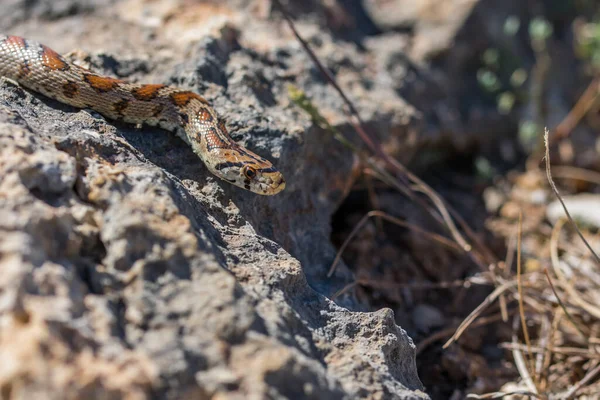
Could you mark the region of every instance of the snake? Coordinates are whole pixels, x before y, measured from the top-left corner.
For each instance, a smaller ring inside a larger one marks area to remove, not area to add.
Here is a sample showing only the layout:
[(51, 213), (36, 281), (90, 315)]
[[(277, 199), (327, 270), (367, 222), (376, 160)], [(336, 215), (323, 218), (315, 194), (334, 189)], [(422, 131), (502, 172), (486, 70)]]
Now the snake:
[(69, 61), (45, 45), (18, 36), (0, 35), (0, 77), (5, 77), (28, 89), (65, 104), (81, 109), (92, 109), (108, 119), (139, 125), (157, 126), (174, 133), (190, 146), (212, 174), (236, 186), (261, 195), (273, 195), (282, 191), (286, 184), (284, 177), (271, 162), (241, 146), (230, 137), (224, 121), (203, 97), (192, 91), (168, 85), (130, 83), (123, 80), (98, 74)]

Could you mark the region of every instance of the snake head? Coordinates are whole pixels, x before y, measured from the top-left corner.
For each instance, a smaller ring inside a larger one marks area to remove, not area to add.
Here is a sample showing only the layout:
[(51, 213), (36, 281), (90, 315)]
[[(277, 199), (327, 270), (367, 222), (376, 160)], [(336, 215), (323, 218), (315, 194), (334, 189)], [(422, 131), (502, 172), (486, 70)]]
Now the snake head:
[(231, 159), (232, 161), (221, 162), (215, 165), (213, 170), (213, 174), (237, 186), (261, 195), (273, 195), (278, 193), (285, 189), (286, 183), (282, 174), (273, 166), (271, 162), (245, 149), (240, 148), (234, 150), (224, 151), (220, 159)]
[(230, 138), (224, 121), (218, 118), (213, 110), (202, 103), (194, 103), (190, 107), (189, 116), (184, 120), (187, 120), (186, 127), (181, 134), (214, 175), (237, 186), (261, 195), (274, 195), (284, 190), (286, 184), (282, 174), (267, 160), (241, 146)]

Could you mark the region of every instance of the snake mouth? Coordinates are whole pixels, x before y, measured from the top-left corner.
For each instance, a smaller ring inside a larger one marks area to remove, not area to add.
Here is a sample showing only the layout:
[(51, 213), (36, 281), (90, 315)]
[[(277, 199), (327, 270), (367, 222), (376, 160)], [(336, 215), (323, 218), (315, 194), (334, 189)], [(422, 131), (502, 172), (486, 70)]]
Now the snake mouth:
[(273, 181), (268, 185), (269, 189), (269, 194), (271, 195), (276, 194), (284, 190), (286, 186), (286, 182), (282, 175), (280, 176), (278, 180), (274, 181)]
[(275, 189), (277, 189), (279, 191), (284, 190), (286, 186), (285, 178), (281, 177), (278, 183), (275, 184)]

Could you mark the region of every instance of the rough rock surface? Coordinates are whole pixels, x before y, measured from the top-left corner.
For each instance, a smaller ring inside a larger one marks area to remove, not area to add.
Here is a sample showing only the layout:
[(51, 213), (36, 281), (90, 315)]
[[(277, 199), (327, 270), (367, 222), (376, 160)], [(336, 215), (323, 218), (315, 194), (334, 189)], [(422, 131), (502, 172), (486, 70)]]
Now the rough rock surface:
[[(378, 399), (427, 398), (416, 372), (413, 342), (396, 324), (390, 309), (367, 314), (342, 308), (361, 309), (351, 295), (339, 299), (340, 306), (326, 299), (353, 279), (342, 267), (331, 280), (324, 277), (336, 251), (329, 241), (329, 219), (352, 183), (353, 156), (317, 127), (288, 100), (286, 85), (291, 82), (306, 91), (332, 123), (347, 131), (340, 98), (327, 86), (284, 26), (217, 3), (199, 3), (176, 9), (168, 2), (139, 1), (119, 2), (53, 2), (15, 2), (13, 14), (2, 16), (2, 31), (32, 37), (63, 52), (79, 46), (93, 54), (82, 60), (96, 70), (132, 80), (176, 84), (202, 92), (226, 119), (235, 139), (276, 162), (289, 184), (281, 196), (259, 197), (212, 178), (184, 142), (160, 130), (119, 125), (85, 110), (77, 110), (25, 90), (4, 79), (0, 80), (0, 322), (0, 392), (3, 398), (250, 398)], [(352, 43), (342, 42), (308, 22), (298, 24), (357, 103), (366, 122), (378, 132), (391, 132), (397, 137), (417, 127), (414, 110), (389, 85), (389, 75)], [(104, 51), (93, 51), (102, 42)]]

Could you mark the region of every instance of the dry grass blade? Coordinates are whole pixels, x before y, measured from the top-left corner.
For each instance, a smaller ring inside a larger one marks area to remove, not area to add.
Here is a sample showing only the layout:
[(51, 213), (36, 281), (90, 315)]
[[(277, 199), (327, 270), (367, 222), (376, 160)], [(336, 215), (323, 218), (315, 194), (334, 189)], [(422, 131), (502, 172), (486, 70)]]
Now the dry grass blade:
[(549, 284), (560, 306), (565, 314), (569, 320), (577, 330), (582, 336), (587, 343), (587, 335), (583, 332), (574, 319), (568, 311), (565, 305), (558, 294), (550, 276), (549, 271), (545, 267), (544, 272), (547, 278)]
[[(359, 114), (354, 105), (346, 95), (337, 82), (329, 70), (325, 68), (308, 44), (302, 37), (297, 30), (293, 21), (286, 8), (281, 3), (279, 0), (272, 0), (278, 7), (296, 38), (319, 70), (326, 78), (329, 83), (333, 86), (349, 109), (352, 115), (357, 119), (360, 124), (362, 124)], [(358, 132), (361, 137), (369, 147), (376, 152), (377, 148), (376, 144), (368, 134), (359, 126)]]
[[(416, 355), (418, 355), (430, 345), (435, 342), (451, 335), (455, 332), (456, 327), (452, 327), (437, 332), (420, 341), (417, 345), (416, 351)], [(482, 326), (502, 320), (503, 317), (501, 313), (496, 314), (484, 317), (481, 318), (472, 324), (471, 323), (471, 327), (477, 327)]]
[(348, 284), (341, 289), (332, 296), (331, 299), (333, 301), (344, 293), (351, 289), (360, 283), (359, 281), (355, 281)]
[(423, 181), (415, 175), (413, 175), (407, 171), (405, 171), (412, 181), (416, 183), (417, 189), (429, 197), (440, 213), (452, 235), (457, 242), (465, 251), (470, 252), (472, 248), (466, 241), (459, 232), (448, 210), (441, 197), (430, 187)]
[(381, 211), (370, 211), (359, 221), (344, 242), (338, 251), (336, 256), (331, 266), (327, 275), (328, 277), (332, 276), (341, 257), (346, 248), (351, 241), (368, 220), (370, 218), (377, 217), (392, 223), (412, 230), (431, 239), (452, 250), (462, 252), (462, 250), (459, 246), (447, 239), (437, 234), (428, 232), (419, 227), (401, 220)]
[[(575, 356), (585, 358), (596, 359), (600, 359), (600, 354), (594, 353), (587, 349), (574, 347), (552, 347), (552, 352), (557, 354), (569, 356)], [(511, 349), (527, 350), (526, 345), (518, 343), (503, 343), (499, 345), (502, 348), (513, 350)], [(540, 346), (532, 346), (531, 351), (535, 353), (543, 353), (549, 350), (548, 348)]]
[(573, 398), (580, 389), (598, 375), (600, 374), (600, 363), (596, 363), (597, 365), (593, 369), (589, 370), (585, 376), (577, 383), (570, 388), (565, 394), (563, 398), (569, 399)]
[[(524, 357), (522, 352), (518, 348), (514, 347), (512, 352), (516, 367), (520, 374), (521, 378), (529, 390), (534, 393), (538, 393), (538, 391), (531, 376)], [(513, 335), (513, 344), (517, 344), (518, 342), (516, 335)], [(530, 352), (530, 348), (528, 345), (528, 352)]]
[(533, 392), (525, 391), (517, 390), (519, 391), (503, 392), (497, 392), (482, 394), (484, 395), (468, 394), (467, 397), (469, 399), (503, 399), (509, 396), (518, 395), (527, 396), (541, 399), (545, 398), (545, 397)]
[[(273, 0), (274, 4), (279, 8), (293, 33), (313, 62), (341, 97), (350, 112), (349, 119), (350, 123), (363, 141), (375, 155), (385, 162), (387, 166), (399, 175), (403, 175), (416, 184), (430, 199), (436, 207), (446, 227), (454, 239), (471, 257), (480, 268), (485, 269), (486, 264), (497, 262), (492, 252), (484, 245), (460, 216), (450, 207), (446, 205), (434, 190), (409, 171), (400, 163), (386, 153), (378, 142), (366, 132), (364, 125), (356, 108), (338, 84), (332, 74), (323, 65), (307, 43), (298, 32), (290, 15), (279, 0)], [(481, 254), (472, 254), (472, 246), (463, 237), (454, 223), (455, 218), (463, 230), (474, 243), (476, 243)], [(408, 193), (407, 196), (426, 209), (429, 208), (418, 198)], [(438, 215), (430, 214), (437, 219)]]
[(558, 236), (566, 220), (561, 218), (555, 225), (552, 232), (552, 236), (550, 244), (551, 258), (552, 267), (561, 285), (566, 291), (569, 297), (569, 302), (579, 307), (580, 307), (596, 318), (600, 320), (600, 308), (591, 304), (583, 299), (580, 294), (567, 279), (562, 269), (558, 255)]
[(554, 177), (566, 179), (574, 179), (588, 182), (600, 185), (600, 173), (586, 169), (569, 166), (554, 166), (552, 172)]
[(522, 214), (520, 211), (519, 215), (517, 243), (517, 289), (519, 296), (518, 300), (520, 319), (524, 337), (528, 348), (528, 355), (531, 363), (530, 370), (533, 373), (535, 373), (535, 367), (533, 363), (533, 355), (531, 351), (531, 346), (524, 309), (524, 294), (522, 288), (521, 253), (522, 227)]
[(472, 285), (491, 285), (492, 283), (487, 279), (478, 276), (474, 276), (465, 280), (459, 280), (443, 282), (417, 282), (401, 284), (402, 283), (395, 283), (383, 282), (379, 280), (375, 281), (367, 279), (359, 279), (347, 285), (334, 294), (330, 299), (333, 300), (357, 285), (366, 285), (374, 288), (395, 289), (411, 289), (415, 290), (434, 289), (444, 289), (460, 287), (469, 287)]
[[(459, 221), (465, 230), (470, 236), (475, 237), (474, 233), (470, 229), (462, 219), (452, 208), (446, 209), (442, 200), (434, 191), (430, 189), (428, 195), (437, 208), (443, 219), (430, 206), (426, 204), (407, 187), (403, 185), (389, 173), (361, 151), (353, 144), (348, 140), (323, 117), (317, 109), (301, 90), (289, 84), (288, 89), (289, 96), (296, 104), (310, 115), (314, 123), (330, 133), (341, 143), (348, 148), (359, 157), (362, 163), (369, 166), (370, 173), (388, 185), (396, 189), (421, 206), (441, 225), (449, 229), (454, 239), (458, 242), (461, 249), (470, 256), (471, 260), (482, 269), (486, 269), (482, 261), (482, 257), (471, 251), (471, 247), (465, 242), (460, 240), (453, 231), (453, 225), (450, 213)], [(424, 182), (418, 189), (423, 189)], [(415, 176), (413, 180), (419, 180)], [(491, 259), (491, 255), (486, 258)]]
[(552, 189), (556, 196), (560, 202), (570, 222), (585, 245), (596, 260), (596, 262), (600, 264), (600, 258), (591, 247), (581, 232), (572, 218), (569, 212), (552, 179), (550, 164), (548, 131), (546, 128), (544, 135), (545, 152), (546, 166), (546, 170), (547, 178)]
[(473, 322), (477, 317), (503, 293), (510, 288), (516, 286), (516, 281), (510, 281), (504, 283), (498, 287), (489, 295), (486, 298), (477, 308), (470, 313), (460, 325), (452, 336), (443, 346), (443, 348), (446, 348), (456, 341), (462, 334)]
[[(547, 376), (549, 372), (548, 367), (545, 368), (546, 362), (547, 361), (545, 357), (549, 352), (539, 353), (532, 352), (532, 345), (528, 349), (535, 358), (535, 365), (536, 387), (540, 393), (544, 393), (547, 387)], [(541, 323), (538, 342), (541, 347), (550, 348), (549, 343), (552, 343), (551, 327), (552, 327), (551, 323), (547, 316), (547, 315), (540, 313)]]
[(550, 366), (551, 366), (553, 360), (553, 356), (556, 352), (555, 349), (554, 344), (556, 340), (556, 335), (562, 319), (562, 315), (556, 313), (553, 317), (551, 326), (551, 330), (548, 334), (548, 339), (546, 345), (547, 346), (544, 353), (544, 363), (542, 375), (542, 381), (540, 385), (542, 386), (543, 390), (547, 390), (549, 385), (551, 382), (550, 376), (551, 372)]
[[(368, 173), (366, 168), (364, 174), (366, 186), (370, 204), (371, 204), (371, 208), (376, 209), (374, 210), (380, 209), (378, 197), (377, 197), (373, 183), (372, 174)], [(376, 226), (378, 234), (381, 235), (383, 234), (383, 223), (382, 218), (378, 217), (376, 220)]]
[(386, 184), (396, 189), (425, 209), (439, 224), (444, 225), (444, 222), (435, 211), (414, 194), (410, 188), (406, 185), (402, 184), (389, 173), (370, 158), (365, 155), (362, 151), (347, 139), (322, 116), (319, 111), (306, 96), (302, 91), (293, 85), (289, 85), (288, 90), (289, 96), (296, 104), (310, 115), (314, 123), (334, 136), (334, 138), (357, 155), (363, 164), (369, 167), (365, 172), (377, 178)]
[(566, 137), (575, 127), (595, 103), (598, 99), (600, 94), (599, 88), (600, 84), (600, 78), (595, 78), (588, 86), (582, 95), (566, 117), (563, 120), (554, 130), (553, 139), (560, 139)]
[[(514, 252), (516, 245), (517, 239), (512, 235), (509, 240), (508, 246), (507, 250), (504, 264), (502, 272), (502, 278), (508, 279), (511, 269), (514, 257)], [(508, 317), (507, 300), (505, 295), (501, 294), (499, 298), (500, 309), (502, 313), (504, 322), (508, 322)]]
[(468, 288), (474, 285), (483, 285), (487, 286), (492, 284), (488, 279), (475, 276), (465, 280), (446, 281), (438, 282), (422, 282), (400, 283), (394, 283), (377, 280), (359, 279), (355, 282), (359, 284), (367, 285), (378, 288), (407, 289), (419, 290), (430, 289), (444, 289), (461, 287)]

